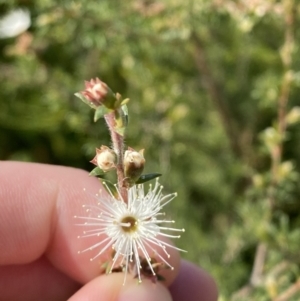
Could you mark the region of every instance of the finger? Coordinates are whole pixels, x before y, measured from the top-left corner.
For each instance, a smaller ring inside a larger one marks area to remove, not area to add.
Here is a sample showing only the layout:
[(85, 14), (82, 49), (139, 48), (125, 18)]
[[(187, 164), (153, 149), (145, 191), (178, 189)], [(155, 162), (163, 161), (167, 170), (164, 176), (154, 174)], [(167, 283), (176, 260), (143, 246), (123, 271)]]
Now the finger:
[[(84, 192), (83, 188), (92, 193), (99, 192), (99, 183), (96, 179), (88, 177), (86, 172), (77, 169), (47, 165), (12, 162), (0, 162), (0, 178), (2, 179), (0, 193), (0, 242), (1, 246), (0, 259), (0, 264), (25, 264), (36, 260), (45, 253), (53, 265), (77, 281), (85, 283), (99, 274), (101, 259), (92, 262), (88, 259), (93, 256), (88, 252), (78, 255), (78, 251), (86, 248), (95, 243), (94, 237), (83, 239), (76, 239), (83, 229), (75, 225), (74, 215), (78, 215), (82, 210), (82, 204), (96, 204), (95, 200), (91, 195)], [(169, 249), (171, 257), (168, 261), (176, 269), (179, 263), (179, 256), (176, 251)], [(169, 270), (164, 273), (169, 284), (177, 274)]]
[[(67, 268), (70, 273), (76, 275), (76, 266), (75, 254), (79, 247), (73, 233), (77, 229), (74, 227), (73, 212), (81, 209), (81, 202), (88, 202), (87, 197), (79, 187), (79, 182), (91, 189), (95, 189), (96, 184), (93, 180), (88, 178), (84, 172), (75, 169), (43, 165), (14, 162), (1, 162), (0, 169), (1, 186), (0, 193), (0, 241), (1, 245), (0, 260), (0, 264), (4, 265), (13, 264), (24, 264), (32, 262), (41, 257), (45, 252), (49, 250), (49, 257), (53, 257), (53, 261), (58, 265), (62, 262), (62, 269)], [(77, 271), (78, 274), (84, 274), (84, 271)]]
[(184, 300), (195, 301), (216, 301), (218, 297), (218, 293), (216, 284), (212, 277), (208, 273), (192, 264), (186, 261), (182, 260), (178, 276), (177, 277), (170, 287), (170, 291), (172, 295), (174, 301), (180, 301)]
[(34, 262), (23, 265), (0, 266), (0, 300), (20, 300), (21, 297), (23, 301), (37, 301), (41, 300), (46, 301), (64, 301), (76, 291), (80, 288), (79, 284), (72, 280), (68, 277), (54, 268), (44, 257)]
[[(123, 283), (123, 276), (120, 274), (109, 274), (111, 275), (97, 277), (93, 280), (80, 289), (76, 294), (71, 297), (68, 301), (79, 301), (83, 300), (96, 301), (165, 301), (172, 301), (171, 296), (168, 290), (164, 286), (159, 283), (154, 284), (149, 281), (145, 281), (140, 284), (139, 285), (136, 279), (129, 279), (124, 286)], [(187, 298), (182, 300), (188, 300)]]

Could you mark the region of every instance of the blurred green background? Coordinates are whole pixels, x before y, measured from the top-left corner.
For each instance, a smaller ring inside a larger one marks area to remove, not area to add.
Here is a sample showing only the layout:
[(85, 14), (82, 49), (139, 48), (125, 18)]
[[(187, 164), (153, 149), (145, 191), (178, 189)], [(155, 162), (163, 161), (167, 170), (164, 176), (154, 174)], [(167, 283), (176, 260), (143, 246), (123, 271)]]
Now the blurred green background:
[(1, 18), (18, 7), (30, 11), (31, 27), (18, 35), (0, 38), (0, 159), (38, 162), (78, 167), (89, 171), (94, 167), (88, 161), (94, 157), (95, 147), (109, 143), (107, 128), (102, 119), (93, 124), (93, 111), (75, 97), (74, 93), (83, 89), (85, 81), (97, 76), (108, 84), (112, 90), (130, 98), (129, 108), (130, 120), (125, 143), (136, 149), (145, 148), (146, 172), (161, 172), (166, 192), (178, 191), (179, 196), (169, 207), (169, 212), (186, 231), (176, 245), (188, 250), (183, 256), (210, 271), (217, 281), (220, 291), (220, 300), (272, 300), (279, 301), (300, 299), (300, 216), (300, 187), (299, 183), (300, 159), (300, 71), (299, 39), (300, 5), (297, 0), (194, 0), (182, 1), (178, 0), (88, 1), (21, 0), (17, 1), (0, 1)]

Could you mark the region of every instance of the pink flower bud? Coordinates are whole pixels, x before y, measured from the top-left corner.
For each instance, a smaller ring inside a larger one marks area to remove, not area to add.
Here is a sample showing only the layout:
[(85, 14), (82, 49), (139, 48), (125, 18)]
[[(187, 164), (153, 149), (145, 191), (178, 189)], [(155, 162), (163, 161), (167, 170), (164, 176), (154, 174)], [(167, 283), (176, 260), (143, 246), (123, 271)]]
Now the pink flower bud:
[(110, 90), (106, 83), (103, 82), (98, 78), (94, 79), (89, 80), (91, 81), (85, 81), (85, 90), (80, 92), (82, 95), (94, 105), (97, 107), (103, 104), (104, 99)]
[(106, 172), (116, 167), (115, 165), (116, 159), (116, 155), (114, 151), (106, 146), (101, 146), (100, 150), (96, 148), (96, 156), (90, 162), (102, 169), (105, 173)]

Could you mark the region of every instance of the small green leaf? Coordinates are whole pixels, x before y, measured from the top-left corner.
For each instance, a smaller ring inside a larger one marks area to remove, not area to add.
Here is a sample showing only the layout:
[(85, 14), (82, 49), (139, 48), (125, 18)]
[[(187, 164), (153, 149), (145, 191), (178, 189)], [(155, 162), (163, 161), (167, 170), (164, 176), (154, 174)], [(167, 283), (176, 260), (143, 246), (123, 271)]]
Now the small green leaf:
[(91, 108), (96, 109), (97, 107), (91, 102), (87, 99), (79, 92), (75, 93), (74, 95), (84, 102), (86, 104), (90, 106)]
[(122, 99), (121, 106), (122, 106), (126, 105), (129, 101), (131, 99), (127, 98), (123, 100)]
[(104, 173), (101, 168), (99, 168), (98, 166), (94, 168), (89, 174), (90, 176), (94, 176), (97, 177), (102, 178), (104, 177)]
[(152, 174), (147, 174), (141, 175), (137, 181), (134, 183), (138, 184), (141, 184), (151, 180), (158, 177), (162, 175), (163, 174), (157, 173), (150, 173)]
[(101, 105), (102, 106), (97, 107), (94, 115), (94, 122), (95, 122), (101, 118), (105, 115), (111, 112), (111, 110), (107, 108), (106, 107)]
[(122, 127), (118, 128), (120, 127), (116, 127), (114, 128), (115, 132), (117, 132), (119, 135), (124, 136), (125, 131), (125, 127)]
[[(129, 116), (128, 111), (128, 107), (127, 109), (126, 103), (124, 103), (121, 108), (123, 115), (122, 113), (123, 123), (125, 124), (125, 128), (128, 124)], [(129, 99), (128, 100), (129, 102)]]
[(116, 111), (120, 106), (122, 102), (122, 98), (120, 93), (119, 95), (118, 91), (115, 95), (115, 98), (114, 107)]
[(128, 110), (126, 105), (123, 105), (122, 107), (116, 110), (115, 111), (115, 125), (114, 129), (119, 135), (124, 136), (125, 130), (128, 123)]
[(107, 180), (106, 180), (102, 182), (103, 186), (109, 194), (112, 193), (117, 199), (118, 197), (118, 192), (114, 184), (111, 182)]
[(115, 110), (115, 128), (120, 128), (124, 126), (123, 123), (122, 115), (122, 111), (118, 109), (119, 110)]

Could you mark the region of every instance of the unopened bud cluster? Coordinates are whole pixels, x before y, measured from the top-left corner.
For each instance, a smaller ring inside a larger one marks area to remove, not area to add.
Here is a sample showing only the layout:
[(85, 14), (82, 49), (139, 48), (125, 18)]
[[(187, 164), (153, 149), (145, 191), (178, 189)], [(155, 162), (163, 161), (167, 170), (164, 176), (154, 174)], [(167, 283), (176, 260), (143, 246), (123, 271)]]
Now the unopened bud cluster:
[[(145, 165), (144, 150), (136, 151), (129, 147), (124, 154), (123, 166), (125, 178), (124, 181), (124, 187), (131, 186), (138, 180), (142, 173)], [(102, 145), (100, 149), (96, 148), (96, 154), (94, 158), (90, 162), (100, 168), (103, 172), (107, 172), (111, 170), (116, 168), (117, 160), (117, 155), (113, 150), (106, 146)]]

